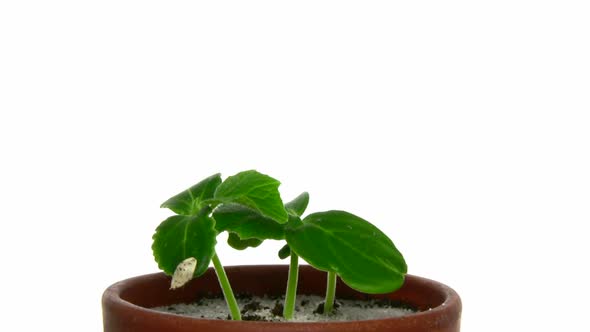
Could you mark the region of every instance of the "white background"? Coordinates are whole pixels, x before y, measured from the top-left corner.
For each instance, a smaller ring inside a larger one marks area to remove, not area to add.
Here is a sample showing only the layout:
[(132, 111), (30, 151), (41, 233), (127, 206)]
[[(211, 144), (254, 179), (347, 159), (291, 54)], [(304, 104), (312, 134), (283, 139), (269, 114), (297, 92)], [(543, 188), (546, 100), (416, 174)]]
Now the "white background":
[[(5, 1), (0, 2), (0, 232), (2, 325), (15, 323), (14, 331), (102, 331), (100, 295), (108, 285), (124, 278), (157, 270), (150, 251), (152, 231), (170, 212), (158, 208), (163, 200), (216, 171), (226, 176), (252, 167), (279, 179), (284, 200), (306, 190), (311, 193), (310, 211), (344, 209), (370, 220), (391, 237), (408, 260), (410, 272), (447, 283), (459, 292), (464, 302), (463, 331), (587, 331), (588, 283), (587, 258), (590, 191), (590, 8), (587, 1), (226, 1)], [(244, 252), (230, 251), (220, 235), (218, 249), (223, 264), (275, 264), (278, 241)]]

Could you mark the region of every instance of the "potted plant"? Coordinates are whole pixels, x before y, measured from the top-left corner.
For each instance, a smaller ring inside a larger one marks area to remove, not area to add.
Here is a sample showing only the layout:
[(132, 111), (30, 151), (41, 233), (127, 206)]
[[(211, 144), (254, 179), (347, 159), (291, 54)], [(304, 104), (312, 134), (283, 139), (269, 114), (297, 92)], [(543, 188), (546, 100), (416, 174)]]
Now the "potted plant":
[[(404, 258), (389, 238), (375, 226), (361, 218), (344, 211), (317, 212), (303, 216), (310, 197), (305, 192), (284, 205), (278, 190), (280, 181), (251, 169), (222, 180), (220, 174), (214, 174), (161, 204), (175, 213), (158, 226), (154, 235), (152, 248), (156, 262), (163, 272), (124, 280), (108, 287), (103, 296), (104, 332), (135, 331), (340, 331), (398, 331), (402, 332), (433, 331), (460, 331), (461, 302), (455, 291), (435, 281), (406, 274), (407, 268)], [(267, 239), (287, 241), (277, 255), (282, 259), (289, 258), (289, 265), (223, 267), (215, 249), (217, 235), (225, 231), (229, 232), (228, 245), (239, 250), (257, 246)], [(225, 305), (210, 313), (203, 301), (215, 301), (215, 297), (225, 299)], [(187, 303), (195, 303), (193, 316), (177, 314), (187, 308)], [(379, 315), (356, 316), (372, 312), (370, 307), (377, 307)], [(262, 298), (275, 303), (274, 307), (261, 305)], [(299, 258), (308, 262), (310, 266), (299, 266)], [(315, 294), (316, 304), (309, 303)]]

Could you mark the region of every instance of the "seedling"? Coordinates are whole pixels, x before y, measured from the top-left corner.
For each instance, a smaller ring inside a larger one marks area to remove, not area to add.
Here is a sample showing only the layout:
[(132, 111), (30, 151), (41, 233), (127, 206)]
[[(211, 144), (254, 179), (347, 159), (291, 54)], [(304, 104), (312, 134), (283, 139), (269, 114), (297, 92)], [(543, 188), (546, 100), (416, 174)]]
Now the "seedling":
[(277, 253), (281, 259), (290, 258), (289, 272), (283, 314), (286, 319), (292, 319), (294, 311), (298, 276), (299, 256), (317, 269), (328, 272), (324, 313), (328, 314), (333, 310), (337, 276), (350, 287), (359, 291), (372, 294), (392, 292), (402, 286), (407, 269), (404, 258), (387, 236), (372, 224), (348, 212), (335, 210), (310, 214), (302, 218), (309, 201), (309, 195), (305, 192), (286, 204), (282, 200), (278, 189), (280, 182), (269, 176), (251, 170), (241, 172), (222, 181), (219, 173), (207, 178), (163, 203), (161, 207), (170, 209), (177, 214), (163, 221), (156, 230), (152, 247), (155, 259), (161, 269), (172, 277), (171, 288), (177, 288), (194, 278), (202, 276), (212, 261), (232, 318), (240, 321), (240, 310), (223, 267), (215, 251), (217, 235), (225, 230), (229, 233), (228, 244), (238, 250), (259, 246), (265, 239), (286, 240), (286, 245)]

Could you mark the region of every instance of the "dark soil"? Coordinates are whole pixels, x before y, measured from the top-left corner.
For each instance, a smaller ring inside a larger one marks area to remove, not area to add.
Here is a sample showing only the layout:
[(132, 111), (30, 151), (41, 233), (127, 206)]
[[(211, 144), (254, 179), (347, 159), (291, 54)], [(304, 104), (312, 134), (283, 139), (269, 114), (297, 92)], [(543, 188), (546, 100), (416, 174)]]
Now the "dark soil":
[[(324, 314), (324, 302), (321, 302), (313, 312), (315, 314)], [(333, 306), (333, 310), (332, 313), (336, 313), (339, 307), (340, 307), (340, 303), (336, 301), (335, 301)]]
[(284, 308), (283, 303), (282, 303), (278, 301), (275, 304), (275, 305), (271, 312), (275, 316), (281, 317), (283, 316), (283, 312)]

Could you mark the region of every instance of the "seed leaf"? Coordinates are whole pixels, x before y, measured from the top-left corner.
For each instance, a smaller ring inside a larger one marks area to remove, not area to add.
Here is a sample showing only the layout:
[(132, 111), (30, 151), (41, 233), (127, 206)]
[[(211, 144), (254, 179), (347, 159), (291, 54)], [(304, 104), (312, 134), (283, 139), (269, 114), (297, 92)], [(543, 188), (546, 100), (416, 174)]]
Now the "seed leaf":
[(230, 231), (228, 238), (228, 244), (233, 248), (239, 250), (243, 250), (249, 247), (257, 247), (264, 241), (259, 239), (253, 238), (245, 239), (241, 239), (239, 235), (235, 233), (231, 232)]
[(317, 269), (336, 272), (346, 284), (359, 291), (373, 294), (390, 292), (399, 288), (403, 283), (407, 268), (404, 258), (389, 238), (376, 227), (363, 219), (347, 212), (341, 211), (326, 211), (312, 214), (303, 219), (303, 224), (298, 227), (286, 227), (286, 239), (290, 249)]
[(288, 212), (289, 213), (299, 217), (304, 213), (308, 205), (309, 201), (309, 194), (306, 192), (304, 192), (291, 201), (285, 204), (285, 207)]
[(284, 259), (290, 256), (291, 252), (290, 248), (288, 244), (286, 244), (279, 250), (278, 255), (280, 259)]
[(221, 176), (219, 173), (211, 176), (194, 185), (188, 189), (172, 197), (160, 205), (163, 208), (167, 208), (180, 215), (193, 215), (199, 212), (203, 206), (203, 201), (212, 198), (216, 189), (221, 184)]
[(236, 203), (250, 208), (258, 212), (265, 217), (272, 219), (279, 223), (286, 223), (288, 219), (288, 215), (280, 196), (278, 189), (280, 182), (272, 177), (262, 174), (254, 170), (245, 171), (229, 177), (218, 186), (214, 194), (214, 198), (224, 203)]
[(236, 204), (223, 204), (213, 211), (213, 217), (216, 222), (216, 228), (218, 232), (229, 231), (236, 233), (243, 239), (255, 238), (260, 240), (271, 239), (279, 240), (284, 239), (284, 226), (271, 219), (263, 216), (259, 213), (247, 207)]
[(197, 264), (194, 274), (195, 277), (202, 275), (206, 271), (215, 252), (216, 237), (217, 233), (214, 227), (214, 220), (208, 216), (209, 209), (205, 208), (199, 214), (190, 216), (178, 215), (170, 217), (164, 221), (158, 226), (154, 235), (152, 248), (155, 260), (158, 264), (159, 268), (169, 275), (173, 275), (178, 265), (188, 258), (192, 257), (197, 260)]

